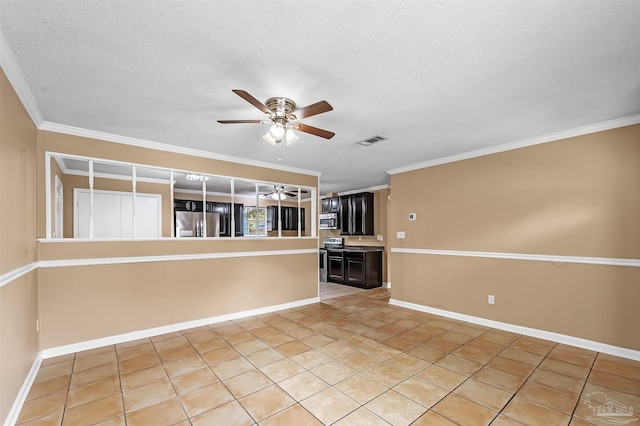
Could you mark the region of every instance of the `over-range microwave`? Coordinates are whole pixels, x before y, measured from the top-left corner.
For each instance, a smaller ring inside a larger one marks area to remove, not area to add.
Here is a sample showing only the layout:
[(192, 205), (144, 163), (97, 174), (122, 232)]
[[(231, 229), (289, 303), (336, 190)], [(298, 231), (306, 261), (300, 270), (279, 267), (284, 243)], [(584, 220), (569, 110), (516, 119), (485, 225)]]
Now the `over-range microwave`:
[(319, 215), (319, 229), (339, 229), (338, 214), (334, 212), (335, 213), (323, 213)]

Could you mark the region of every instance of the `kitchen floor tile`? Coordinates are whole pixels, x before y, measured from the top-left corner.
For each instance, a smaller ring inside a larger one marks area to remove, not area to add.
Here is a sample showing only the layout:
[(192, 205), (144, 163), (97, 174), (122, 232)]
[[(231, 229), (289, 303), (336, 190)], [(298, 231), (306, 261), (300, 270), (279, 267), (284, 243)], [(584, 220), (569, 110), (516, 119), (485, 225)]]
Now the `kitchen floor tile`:
[(126, 418), (127, 426), (147, 426), (151, 425), (158, 426), (166, 426), (175, 425), (180, 422), (187, 419), (186, 415), (177, 397), (169, 400), (126, 414)]
[(349, 367), (341, 362), (335, 360), (321, 365), (312, 369), (311, 372), (329, 384), (333, 385), (358, 373), (358, 371)]
[(567, 362), (576, 365), (588, 368), (591, 368), (596, 358), (597, 353), (581, 352), (577, 352), (565, 349), (565, 346), (558, 346), (553, 349), (548, 355), (549, 358), (555, 359)]
[(331, 424), (345, 416), (360, 407), (360, 405), (344, 394), (332, 387), (325, 390), (310, 397), (299, 403), (318, 419), (325, 424)]
[(525, 378), (516, 377), (506, 373), (486, 367), (484, 367), (472, 375), (472, 378), (506, 391), (514, 393), (520, 388), (525, 381)]
[(530, 380), (535, 382), (572, 395), (579, 395), (582, 390), (584, 385), (584, 381), (571, 378), (570, 377), (546, 370), (538, 369), (531, 375)]
[(175, 390), (178, 395), (182, 395), (197, 389), (217, 383), (219, 380), (217, 376), (213, 373), (211, 369), (207, 367), (187, 373), (183, 375), (173, 377), (170, 379)]
[(430, 410), (416, 420), (411, 426), (458, 426), (457, 424), (438, 414)]
[(332, 425), (337, 426), (359, 426), (363, 425), (372, 426), (387, 426), (390, 424), (366, 408), (361, 406), (360, 408), (352, 412)]
[(463, 358), (451, 354), (442, 358), (434, 364), (467, 376), (471, 375), (480, 369), (483, 365), (479, 363)]
[(363, 372), (365, 375), (388, 387), (393, 387), (411, 375), (410, 373), (383, 362), (378, 364)]
[(279, 386), (293, 398), (297, 401), (301, 401), (312, 395), (313, 395), (329, 387), (327, 383), (310, 372), (306, 371), (295, 376), (289, 378), (278, 383)]
[(72, 389), (68, 392), (65, 408), (70, 408), (105, 398), (109, 396), (121, 393), (120, 377), (114, 376), (104, 381), (90, 384)]
[(149, 354), (140, 356), (122, 361), (118, 363), (119, 373), (122, 374), (126, 374), (137, 371), (149, 368), (161, 364), (159, 356), (155, 353), (151, 353)]
[(222, 383), (218, 383), (192, 391), (179, 397), (181, 403), (188, 416), (189, 417), (193, 417), (210, 410), (230, 402), (235, 399), (233, 396)]
[(469, 378), (457, 388), (453, 392), (458, 395), (464, 397), (469, 400), (482, 405), (494, 411), (499, 411), (503, 408), (513, 395), (512, 393), (499, 389), (479, 381)]
[(266, 375), (273, 381), (278, 382), (290, 378), (305, 371), (305, 369), (299, 365), (287, 358), (270, 364), (259, 369)]
[(332, 361), (332, 358), (316, 350), (312, 350), (294, 356), (289, 359), (308, 370), (331, 361)]
[(620, 392), (633, 395), (640, 397), (640, 381), (635, 380), (617, 375), (607, 373), (603, 371), (596, 370), (592, 370), (588, 377), (588, 381), (593, 384), (607, 388), (613, 389)]
[(527, 425), (536, 426), (563, 426), (568, 424), (570, 420), (569, 416), (550, 409), (516, 396), (507, 405), (503, 411), (503, 414)]
[(453, 393), (444, 398), (432, 408), (433, 411), (462, 426), (485, 426), (490, 424), (492, 420), (496, 417), (498, 413), (485, 407)]
[(459, 426), (488, 424), (493, 426), (552, 425), (586, 426), (594, 424), (593, 408), (613, 400), (625, 407), (640, 407), (640, 362), (389, 305), (389, 289), (352, 289), (354, 294), (339, 295), (308, 305), (117, 344), (44, 360), (19, 414), (19, 426), (89, 424), (98, 426), (151, 425), (184, 426), (209, 424), (270, 425), (279, 424), (314, 425), (334, 423), (338, 425), (398, 424)]
[(71, 376), (70, 374), (67, 375), (59, 376), (37, 382), (34, 382), (27, 396), (26, 401), (38, 398), (62, 391), (67, 391), (69, 387)]
[(516, 394), (518, 396), (529, 400), (538, 404), (566, 414), (571, 415), (573, 412), (579, 399), (577, 395), (570, 395), (528, 380)]
[(430, 408), (448, 394), (449, 391), (434, 384), (415, 376), (414, 376), (407, 379), (394, 387), (393, 390), (420, 404), (426, 408)]
[(24, 403), (18, 419), (18, 423), (36, 419), (45, 416), (58, 412), (63, 412), (67, 395), (66, 391), (51, 394), (38, 398), (27, 401)]
[(448, 390), (452, 390), (455, 388), (465, 380), (468, 377), (460, 374), (437, 365), (434, 364), (427, 367), (415, 375), (417, 377), (432, 383), (440, 387)]
[(236, 401), (232, 401), (230, 402), (196, 416), (190, 419), (191, 425), (196, 426), (209, 426), (214, 425), (237, 426), (249, 426), (254, 424), (254, 420), (249, 415), (243, 407)]
[(122, 395), (124, 402), (125, 412), (135, 411), (149, 406), (154, 405), (177, 396), (170, 381), (167, 377), (160, 381), (123, 393)]
[(254, 420), (258, 422), (290, 406), (295, 404), (295, 401), (284, 391), (276, 385), (273, 385), (239, 399), (239, 403), (244, 407)]
[(220, 363), (211, 367), (214, 372), (221, 380), (225, 380), (256, 368), (253, 365), (245, 359), (241, 357)]
[(122, 391), (125, 392), (160, 381), (168, 377), (164, 368), (161, 365), (120, 376)]
[[(105, 380), (110, 377), (119, 375), (118, 364), (114, 362), (109, 364), (93, 368), (76, 373), (71, 376), (70, 388), (81, 386)], [(121, 370), (120, 374), (125, 374)]]
[(291, 357), (313, 349), (309, 346), (299, 341), (290, 341), (292, 342), (285, 343), (281, 345), (276, 346), (275, 349), (284, 355), (284, 356)]
[(223, 382), (229, 391), (233, 394), (235, 398), (240, 398), (254, 392), (274, 384), (268, 377), (258, 370), (252, 370), (250, 371), (236, 376)]
[(65, 410), (62, 426), (72, 425), (89, 424), (93, 425), (120, 415), (124, 414), (123, 410), (122, 395), (114, 395), (103, 399), (68, 409)]
[(60, 426), (62, 421), (63, 411), (60, 411), (55, 413), (29, 421), (23, 422), (18, 424), (18, 426)]
[(409, 425), (428, 410), (425, 407), (398, 393), (393, 390), (389, 390), (366, 404), (365, 407), (378, 416), (388, 422), (394, 425)]
[(546, 370), (552, 371), (556, 373), (571, 377), (578, 380), (585, 381), (588, 375), (590, 370), (587, 368), (579, 366), (563, 361), (550, 358), (546, 358), (540, 365), (539, 368)]
[(168, 376), (172, 377), (184, 374), (199, 369), (207, 367), (207, 365), (198, 354), (192, 356), (168, 363), (165, 363), (163, 366)]
[(360, 404), (365, 404), (389, 389), (387, 387), (363, 374), (358, 374), (342, 381), (335, 385), (335, 388), (339, 390), (346, 395)]
[(72, 373), (73, 365), (73, 361), (67, 361), (45, 366), (40, 368), (35, 378), (35, 382), (38, 382), (50, 379), (56, 377), (68, 375)]

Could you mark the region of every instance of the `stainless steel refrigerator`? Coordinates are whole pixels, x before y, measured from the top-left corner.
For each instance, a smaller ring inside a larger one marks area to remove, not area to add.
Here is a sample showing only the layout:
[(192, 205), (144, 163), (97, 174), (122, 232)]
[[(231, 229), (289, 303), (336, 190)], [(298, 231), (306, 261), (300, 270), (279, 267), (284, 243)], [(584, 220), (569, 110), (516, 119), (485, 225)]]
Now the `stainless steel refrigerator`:
[[(197, 212), (177, 211), (175, 214), (175, 237), (203, 237), (205, 234), (205, 224), (202, 212)], [(206, 213), (206, 237), (220, 237), (220, 213)]]

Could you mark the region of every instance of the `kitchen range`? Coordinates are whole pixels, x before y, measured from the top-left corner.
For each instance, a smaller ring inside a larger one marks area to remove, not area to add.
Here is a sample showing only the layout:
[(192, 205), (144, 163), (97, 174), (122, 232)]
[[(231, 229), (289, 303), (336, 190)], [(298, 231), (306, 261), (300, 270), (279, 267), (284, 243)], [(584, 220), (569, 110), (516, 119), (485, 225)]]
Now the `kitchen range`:
[(325, 246), (319, 250), (320, 254), (320, 281), (337, 283), (364, 288), (372, 288), (382, 286), (382, 254), (383, 248), (375, 246), (344, 246), (344, 238), (334, 237), (328, 237), (323, 240)]

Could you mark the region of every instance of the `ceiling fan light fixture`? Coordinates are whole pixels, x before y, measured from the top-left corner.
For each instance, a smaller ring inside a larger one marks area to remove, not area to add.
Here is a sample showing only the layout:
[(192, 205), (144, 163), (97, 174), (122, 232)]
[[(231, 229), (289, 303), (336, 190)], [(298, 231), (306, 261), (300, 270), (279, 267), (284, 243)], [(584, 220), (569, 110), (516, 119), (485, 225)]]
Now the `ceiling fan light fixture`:
[(209, 180), (209, 177), (207, 176), (196, 174), (186, 174), (185, 176), (186, 180), (191, 181), (200, 181), (200, 182)]
[(264, 141), (265, 141), (275, 146), (279, 141), (277, 141), (271, 136), (269, 132), (262, 136)]
[(270, 127), (269, 131), (269, 135), (274, 139), (278, 141), (282, 140), (284, 136), (285, 132), (285, 130), (283, 126), (280, 122), (276, 122)]
[(284, 193), (280, 193), (274, 192), (271, 196), (272, 199), (277, 200), (281, 200), (281, 201), (286, 199), (286, 195)]
[(285, 134), (285, 138), (287, 145), (290, 145), (299, 139), (300, 138), (296, 135), (295, 134), (291, 128), (290, 128), (286, 130)]

